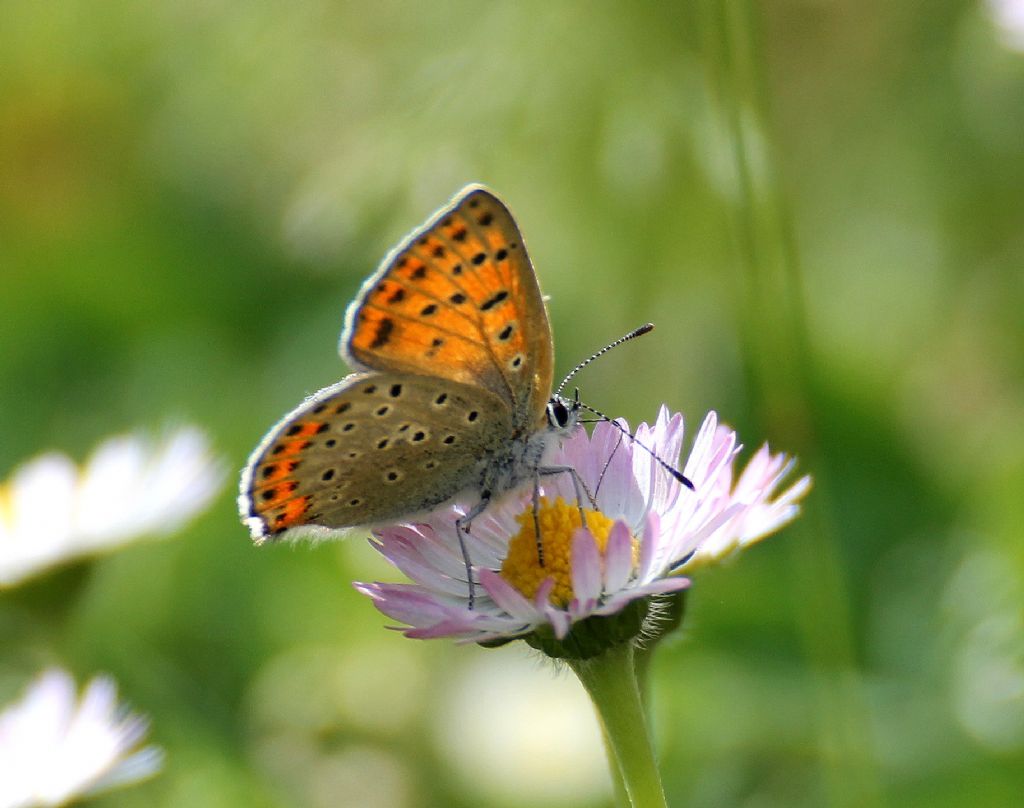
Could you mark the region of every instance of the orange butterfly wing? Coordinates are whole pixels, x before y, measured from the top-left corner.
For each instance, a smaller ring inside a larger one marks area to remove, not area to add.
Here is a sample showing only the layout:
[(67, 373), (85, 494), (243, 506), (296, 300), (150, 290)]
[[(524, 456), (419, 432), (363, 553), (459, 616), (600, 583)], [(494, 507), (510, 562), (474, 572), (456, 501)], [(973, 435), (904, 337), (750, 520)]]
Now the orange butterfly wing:
[(518, 227), (505, 205), (489, 190), (472, 185), (458, 194), (451, 203), (395, 249), (366, 283), (348, 311), (340, 348), (343, 358), (359, 369), (411, 373), (448, 379), (489, 390), (510, 404), (514, 430), (533, 429), (542, 418), (552, 387), (553, 355), (551, 332), (539, 286)]

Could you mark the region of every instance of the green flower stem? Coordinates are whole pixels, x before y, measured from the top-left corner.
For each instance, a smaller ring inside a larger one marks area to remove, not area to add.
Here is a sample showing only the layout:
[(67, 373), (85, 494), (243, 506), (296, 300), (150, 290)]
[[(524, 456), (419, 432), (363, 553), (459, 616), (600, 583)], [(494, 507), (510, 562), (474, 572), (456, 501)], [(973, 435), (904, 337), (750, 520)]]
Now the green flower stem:
[(602, 738), (609, 770), (609, 774), (612, 782), (614, 797), (614, 805), (618, 808), (630, 808), (631, 804), (611, 740), (602, 725)]
[(586, 660), (567, 660), (588, 693), (595, 707), (604, 732), (606, 745), (610, 750), (632, 808), (667, 808), (636, 677), (633, 642), (625, 642), (613, 646), (600, 655)]

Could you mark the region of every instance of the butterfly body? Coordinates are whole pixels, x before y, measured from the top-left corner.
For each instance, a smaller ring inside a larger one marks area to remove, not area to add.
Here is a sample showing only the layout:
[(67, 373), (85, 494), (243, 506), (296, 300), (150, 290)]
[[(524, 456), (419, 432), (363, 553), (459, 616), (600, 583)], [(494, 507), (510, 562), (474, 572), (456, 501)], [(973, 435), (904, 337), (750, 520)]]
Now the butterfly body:
[(544, 303), (520, 233), (508, 209), (489, 190), (472, 185), (393, 251), (365, 284), (348, 311), (339, 352), (357, 372), (311, 396), (277, 424), (254, 451), (242, 476), (239, 506), (254, 541), (405, 520), (461, 496), (476, 499), (465, 519), (466, 526), (492, 499), (545, 472), (544, 455), (556, 439), (576, 426), (575, 406), (551, 394), (553, 367), (552, 339)]

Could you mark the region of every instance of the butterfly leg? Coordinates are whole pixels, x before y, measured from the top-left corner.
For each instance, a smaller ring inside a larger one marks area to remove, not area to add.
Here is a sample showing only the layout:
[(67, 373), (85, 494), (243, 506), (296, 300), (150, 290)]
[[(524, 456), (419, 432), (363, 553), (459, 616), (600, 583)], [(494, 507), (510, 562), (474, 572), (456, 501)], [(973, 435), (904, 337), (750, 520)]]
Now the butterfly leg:
[(479, 502), (462, 517), (457, 518), (455, 522), (459, 546), (465, 566), (469, 591), (468, 596), (468, 609), (473, 610), (475, 599), (475, 584), (472, 569), (472, 564), (464, 537), (470, 533), (472, 521), (484, 511), (490, 503), (491, 496), (489, 491), (484, 491)]
[[(571, 466), (553, 466), (549, 467), (541, 467), (537, 469), (535, 480), (535, 495), (540, 476), (551, 476), (556, 474), (565, 473), (571, 475), (582, 526), (586, 527), (587, 523), (583, 511), (583, 496), (585, 492), (587, 500), (593, 509), (597, 511), (597, 504), (595, 498), (575, 468)], [(537, 500), (535, 496), (534, 514), (535, 524), (537, 523)], [(540, 546), (539, 529), (538, 525), (538, 547)]]
[(606, 474), (615, 455), (622, 443), (624, 437), (622, 433), (619, 433), (618, 439), (612, 451), (609, 455), (598, 478), (597, 484), (595, 488), (595, 494), (599, 492)]
[(538, 564), (540, 567), (544, 567), (544, 558), (540, 524), (539, 520), (540, 498), (540, 473), (538, 469), (538, 473), (534, 475), (532, 504), (533, 510), (533, 520), (535, 528), (535, 535)]

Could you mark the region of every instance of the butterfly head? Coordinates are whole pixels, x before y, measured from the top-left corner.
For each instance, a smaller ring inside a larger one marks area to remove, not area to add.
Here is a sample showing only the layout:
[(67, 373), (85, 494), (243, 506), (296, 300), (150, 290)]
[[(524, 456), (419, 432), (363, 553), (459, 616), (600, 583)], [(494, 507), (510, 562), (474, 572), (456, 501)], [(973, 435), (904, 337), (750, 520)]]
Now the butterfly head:
[(567, 434), (573, 430), (578, 422), (581, 405), (579, 398), (579, 391), (577, 388), (574, 398), (569, 399), (556, 393), (552, 395), (546, 407), (546, 415), (549, 429), (563, 435)]

